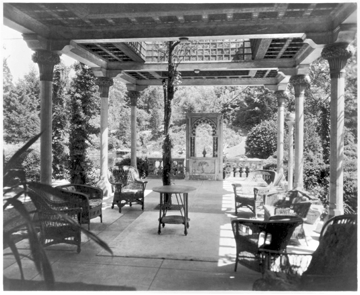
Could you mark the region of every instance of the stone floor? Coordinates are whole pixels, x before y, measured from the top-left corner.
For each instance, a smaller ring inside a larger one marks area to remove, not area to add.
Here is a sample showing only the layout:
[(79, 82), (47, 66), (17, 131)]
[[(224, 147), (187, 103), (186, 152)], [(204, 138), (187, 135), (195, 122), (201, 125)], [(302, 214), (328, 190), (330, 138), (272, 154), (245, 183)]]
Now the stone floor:
[[(229, 259), (225, 261), (221, 259), (221, 242), (217, 243), (219, 248), (219, 261), (212, 261), (146, 258), (146, 255), (142, 257), (113, 257), (98, 255), (103, 250), (86, 236), (82, 236), (81, 253), (77, 254), (74, 246), (68, 245), (54, 245), (47, 248), (47, 253), (52, 265), (56, 282), (61, 283), (74, 283), (70, 289), (79, 290), (169, 291), (247, 291), (252, 289), (252, 283), (262, 275), (239, 265), (237, 272), (234, 272), (234, 259)], [(197, 190), (189, 194), (189, 215), (194, 217), (198, 214), (220, 214), (226, 216), (229, 224), (234, 215), (234, 206), (231, 180), (225, 181), (195, 181), (175, 180), (176, 184), (195, 186)], [(110, 244), (143, 213), (138, 205), (124, 206), (120, 214), (117, 209), (111, 209), (112, 197), (104, 198), (103, 209), (103, 224), (99, 218), (91, 220), (91, 231)], [(161, 185), (161, 179), (150, 179), (146, 191), (145, 212), (155, 211), (159, 201), (159, 194), (151, 191), (152, 187)], [(10, 256), (3, 256), (3, 271), (5, 278), (16, 279), (20, 278), (18, 267), (14, 259)], [(308, 245), (302, 242), (296, 249), (301, 249), (312, 252), (317, 246), (318, 233), (313, 231), (317, 225), (305, 225), (308, 239)], [(32, 262), (23, 257), (22, 262), (26, 280), (39, 281), (43, 279), (37, 272)], [(26, 240), (16, 244), (23, 254), (29, 253)], [(250, 217), (251, 213), (245, 209), (240, 211), (238, 217)], [(206, 232), (195, 232), (191, 226), (188, 235), (199, 235), (206, 234)], [(191, 247), (208, 247), (204, 245), (194, 245), (188, 247), (188, 252), (192, 251)], [(146, 251), (146, 241), (144, 241), (141, 251)], [(181, 231), (180, 225), (169, 225), (177, 228)], [(230, 249), (235, 257), (235, 247)], [(294, 250), (294, 246), (289, 246), (290, 251)], [(10, 252), (9, 249), (4, 249), (5, 253)], [(214, 223), (213, 226), (223, 226)]]

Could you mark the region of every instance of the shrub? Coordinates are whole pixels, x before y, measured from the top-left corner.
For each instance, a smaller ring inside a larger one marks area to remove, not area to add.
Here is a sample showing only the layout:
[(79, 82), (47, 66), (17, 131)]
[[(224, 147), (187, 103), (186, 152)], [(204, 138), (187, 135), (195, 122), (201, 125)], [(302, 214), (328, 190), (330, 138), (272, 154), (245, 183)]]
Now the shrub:
[[(148, 176), (148, 163), (147, 158), (141, 158), (137, 157), (137, 168), (139, 172), (140, 177), (143, 178)], [(115, 163), (116, 166), (127, 165), (131, 166), (131, 158), (129, 157), (125, 157), (127, 158), (123, 158), (120, 162)]]
[(258, 125), (253, 128), (249, 133), (246, 140), (246, 157), (254, 157), (258, 158), (265, 159), (272, 155), (276, 152), (277, 144), (277, 129), (275, 121), (263, 121)]

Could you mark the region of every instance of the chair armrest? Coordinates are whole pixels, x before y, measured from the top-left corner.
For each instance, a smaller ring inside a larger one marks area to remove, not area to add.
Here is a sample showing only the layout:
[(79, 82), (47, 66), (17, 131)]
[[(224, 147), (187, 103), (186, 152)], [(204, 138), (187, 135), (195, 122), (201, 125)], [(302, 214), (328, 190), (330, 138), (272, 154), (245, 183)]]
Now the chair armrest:
[(310, 209), (312, 202), (308, 201), (302, 201), (304, 202), (294, 203), (293, 206), (293, 210), (296, 214), (302, 218), (306, 218), (307, 215)]
[(57, 188), (66, 189), (64, 190), (70, 191), (74, 191), (69, 188), (73, 187), (75, 192), (84, 194), (88, 196), (88, 199), (103, 199), (103, 192), (100, 188), (88, 185), (80, 184), (69, 184), (65, 185), (57, 186)]
[(264, 205), (267, 205), (274, 206), (276, 202), (280, 200), (279, 196), (279, 192), (277, 191), (272, 191), (274, 192), (269, 192), (264, 194)]

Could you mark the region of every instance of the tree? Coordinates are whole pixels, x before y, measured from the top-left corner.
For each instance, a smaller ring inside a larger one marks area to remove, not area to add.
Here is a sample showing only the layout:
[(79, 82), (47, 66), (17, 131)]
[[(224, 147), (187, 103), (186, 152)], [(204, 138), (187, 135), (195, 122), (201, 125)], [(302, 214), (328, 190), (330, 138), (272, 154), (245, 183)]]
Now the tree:
[(162, 177), (163, 185), (171, 185), (171, 172), (172, 158), (171, 151), (173, 146), (171, 137), (170, 126), (172, 110), (172, 101), (177, 88), (181, 82), (181, 75), (177, 68), (182, 59), (189, 50), (186, 46), (181, 46), (177, 47), (180, 43), (180, 41), (172, 42), (174, 41), (169, 41), (164, 43), (163, 54), (165, 58), (167, 57), (168, 70), (167, 71), (167, 78), (162, 81), (163, 90), (164, 98), (164, 139), (162, 149), (163, 147), (163, 173)]
[(3, 69), (5, 78), (3, 83), (5, 92), (3, 97), (4, 127), (4, 140), (9, 143), (17, 143), (26, 141), (40, 132), (40, 108), (39, 95), (40, 91), (39, 80), (37, 73), (34, 69), (27, 74), (13, 87), (8, 81), (11, 81), (10, 72), (8, 69), (6, 62)]
[(52, 172), (54, 179), (63, 179), (67, 177), (68, 172), (67, 161), (69, 152), (68, 151), (68, 144), (69, 122), (68, 118), (70, 117), (69, 104), (69, 99), (66, 93), (67, 91), (67, 85), (69, 69), (63, 65), (59, 65), (55, 66), (53, 78), (53, 108), (52, 110), (53, 114), (52, 127), (53, 125), (52, 134), (52, 149), (53, 153)]
[(88, 156), (87, 151), (88, 147), (92, 144), (90, 137), (99, 133), (100, 129), (92, 124), (91, 120), (100, 113), (100, 99), (96, 96), (97, 88), (95, 81), (95, 77), (91, 69), (82, 63), (75, 64), (76, 75), (72, 81), (70, 91), (71, 103), (70, 138), (70, 161), (69, 165), (70, 171), (70, 182), (76, 184), (83, 184), (95, 181), (89, 175), (92, 168), (92, 164)]
[(244, 131), (249, 131), (255, 126), (263, 121), (272, 119), (277, 112), (277, 100), (274, 94), (265, 87), (248, 87), (240, 94), (239, 103), (238, 100), (228, 103), (225, 107), (229, 108), (233, 108), (234, 113), (233, 118), (231, 122), (234, 127), (240, 128)]

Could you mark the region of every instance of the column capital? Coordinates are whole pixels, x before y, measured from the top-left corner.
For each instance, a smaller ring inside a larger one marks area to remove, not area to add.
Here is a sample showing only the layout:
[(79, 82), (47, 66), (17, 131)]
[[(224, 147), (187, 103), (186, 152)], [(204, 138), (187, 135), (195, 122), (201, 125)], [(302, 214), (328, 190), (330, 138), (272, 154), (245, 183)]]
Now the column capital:
[(345, 42), (337, 42), (339, 43), (335, 43), (326, 45), (322, 51), (321, 55), (324, 59), (328, 60), (330, 68), (330, 74), (331, 78), (338, 77), (340, 73), (344, 68), (346, 64), (348, 59), (352, 57), (354, 53), (354, 47)]
[(130, 91), (137, 91), (139, 92), (144, 90), (149, 86), (145, 85), (141, 85), (131, 84), (126, 84), (127, 90)]
[(131, 106), (132, 106), (136, 107), (137, 105), (137, 101), (140, 95), (140, 92), (139, 91), (135, 91), (131, 90), (127, 92), (128, 94), (129, 99), (130, 97), (130, 102)]
[(100, 97), (108, 97), (109, 93), (109, 89), (113, 84), (113, 79), (108, 77), (97, 77), (96, 79), (96, 83), (99, 87)]
[(288, 95), (286, 91), (284, 90), (278, 90), (273, 93), (275, 94), (277, 98), (278, 104), (279, 107), (283, 106), (284, 103), (287, 99), (288, 101)]
[(330, 59), (339, 58), (346, 59), (346, 60), (351, 57), (354, 53), (354, 47), (348, 43), (344, 42), (337, 42), (339, 43), (335, 43), (326, 45), (322, 51), (321, 56), (325, 59), (329, 60)]
[(310, 79), (308, 75), (293, 75), (295, 76), (291, 76), (290, 81), (289, 81), (291, 85), (296, 86), (305, 86), (309, 85), (310, 81)]
[(43, 81), (52, 81), (53, 77), (53, 70), (55, 65), (59, 63), (60, 63), (60, 59), (59, 55), (55, 52), (46, 50), (38, 50), (33, 53), (32, 58), (33, 62), (37, 63), (39, 67), (40, 76), (40, 80)]

